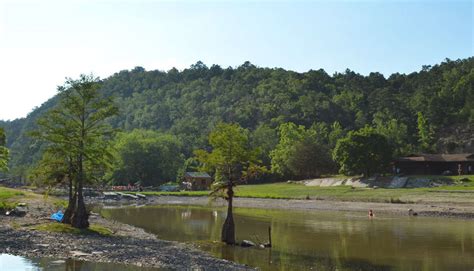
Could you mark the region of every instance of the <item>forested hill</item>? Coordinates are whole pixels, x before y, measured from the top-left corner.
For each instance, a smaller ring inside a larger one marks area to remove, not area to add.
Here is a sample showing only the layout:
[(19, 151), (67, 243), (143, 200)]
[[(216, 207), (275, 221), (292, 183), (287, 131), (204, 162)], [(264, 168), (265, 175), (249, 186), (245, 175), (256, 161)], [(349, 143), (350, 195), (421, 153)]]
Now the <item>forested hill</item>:
[[(421, 70), (407, 75), (396, 73), (386, 78), (381, 73), (370, 73), (367, 77), (350, 70), (330, 76), (323, 70), (312, 70), (302, 73), (276, 68), (259, 68), (247, 62), (236, 68), (223, 68), (217, 65), (208, 66), (199, 62), (182, 71), (172, 69), (167, 72), (157, 71), (145, 71), (141, 66), (129, 71), (122, 71), (104, 80), (102, 88), (103, 94), (114, 96), (121, 110), (120, 115), (111, 121), (114, 126), (126, 130), (137, 128), (152, 129), (177, 135), (185, 148), (184, 153), (188, 157), (194, 149), (206, 146), (208, 132), (218, 121), (236, 122), (253, 132), (263, 145), (274, 145), (277, 140), (276, 128), (282, 123), (291, 122), (309, 127), (315, 124), (329, 126), (337, 122), (346, 130), (354, 130), (366, 125), (381, 126), (394, 123), (399, 127), (406, 127), (405, 145), (417, 148), (417, 116), (419, 111), (425, 117), (437, 140), (436, 146), (439, 151), (473, 151), (474, 95), (474, 56), (467, 59), (453, 61), (449, 60), (433, 66), (423, 66)], [(28, 137), (27, 132), (35, 128), (36, 119), (55, 104), (54, 97), (22, 119), (0, 123), (6, 130), (8, 145), (11, 151), (11, 172), (20, 171), (39, 157), (41, 145)]]

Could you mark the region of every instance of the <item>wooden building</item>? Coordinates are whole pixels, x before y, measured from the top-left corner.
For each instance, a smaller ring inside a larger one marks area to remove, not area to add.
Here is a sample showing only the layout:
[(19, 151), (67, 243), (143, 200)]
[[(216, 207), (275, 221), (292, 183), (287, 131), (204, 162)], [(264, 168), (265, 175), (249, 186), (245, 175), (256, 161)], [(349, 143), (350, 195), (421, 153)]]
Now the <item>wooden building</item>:
[(397, 158), (394, 162), (394, 171), (399, 174), (410, 175), (439, 175), (443, 174), (456, 175), (474, 174), (474, 153), (465, 153), (463, 154), (414, 154), (404, 157)]
[(213, 181), (212, 177), (207, 173), (203, 172), (186, 172), (184, 176), (184, 179), (186, 183), (190, 184), (190, 189), (193, 190), (209, 190), (211, 185)]

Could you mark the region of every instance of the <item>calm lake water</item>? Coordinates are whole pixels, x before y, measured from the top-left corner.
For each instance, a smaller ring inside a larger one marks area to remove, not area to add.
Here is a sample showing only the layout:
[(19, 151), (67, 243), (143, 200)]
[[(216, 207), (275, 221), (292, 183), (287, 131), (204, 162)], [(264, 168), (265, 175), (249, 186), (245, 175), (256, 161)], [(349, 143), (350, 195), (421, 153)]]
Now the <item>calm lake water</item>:
[(237, 240), (268, 241), (268, 226), (272, 227), (273, 249), (245, 248), (224, 246), (217, 242), (209, 242), (219, 240), (221, 227), (225, 217), (225, 209), (194, 206), (184, 206), (170, 205), (166, 206), (133, 207), (102, 209), (103, 214), (116, 220), (143, 228), (162, 239), (198, 243), (200, 248), (219, 257), (267, 270), (469, 270), (474, 271), (474, 221), (436, 218), (379, 216), (369, 220), (364, 213), (322, 212), (305, 212), (281, 210), (268, 210), (245, 208), (235, 208), (235, 217)]
[(40, 259), (30, 259), (22, 257), (5, 254), (0, 254), (0, 270), (3, 271), (65, 271), (144, 271), (159, 270), (157, 269), (147, 269), (126, 265), (107, 263), (97, 263), (73, 260), (69, 259), (65, 260), (58, 260), (46, 258)]

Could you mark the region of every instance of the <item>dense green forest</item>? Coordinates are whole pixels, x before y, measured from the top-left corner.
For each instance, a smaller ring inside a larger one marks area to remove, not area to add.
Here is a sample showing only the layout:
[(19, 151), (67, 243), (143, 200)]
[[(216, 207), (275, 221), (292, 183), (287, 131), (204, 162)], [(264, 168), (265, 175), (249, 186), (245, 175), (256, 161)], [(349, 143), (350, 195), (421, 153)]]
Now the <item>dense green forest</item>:
[[(152, 135), (142, 130), (154, 130), (158, 138), (156, 143), (142, 143), (156, 149), (155, 153), (173, 153), (173, 158), (177, 157), (182, 166), (177, 170), (178, 174), (195, 164), (193, 151), (200, 149), (209, 149), (208, 136), (218, 122), (237, 123), (249, 131), (249, 142), (260, 151), (260, 160), (272, 170), (273, 176), (304, 177), (338, 171), (337, 165), (331, 161), (322, 164), (326, 170), (312, 172), (299, 170), (308, 159), (290, 156), (295, 153), (305, 155), (316, 153), (327, 160), (331, 158), (337, 141), (352, 131), (369, 128), (385, 137), (393, 150), (392, 155), (401, 155), (413, 152), (451, 152), (474, 151), (474, 57), (460, 60), (448, 60), (433, 66), (423, 66), (420, 71), (409, 74), (396, 73), (386, 77), (379, 73), (371, 73), (365, 76), (350, 70), (330, 75), (321, 69), (300, 73), (279, 68), (261, 68), (247, 62), (237, 67), (223, 68), (217, 65), (207, 66), (201, 61), (182, 71), (175, 69), (167, 71), (147, 71), (140, 67), (119, 72), (101, 81), (101, 95), (113, 98), (121, 112), (107, 121), (123, 133), (115, 140), (123, 152), (127, 150), (126, 138), (146, 137)], [(58, 97), (53, 97), (24, 118), (11, 121), (0, 121), (0, 127), (4, 127), (10, 153), (9, 176), (25, 177), (41, 157), (44, 143), (29, 136), (29, 132), (37, 129), (37, 120), (46, 112), (57, 104)], [(295, 140), (283, 137), (286, 130), (287, 136), (296, 135), (287, 129), (298, 130)], [(178, 168), (175, 162), (168, 161), (172, 157), (160, 157), (168, 164)], [(284, 150), (286, 143), (295, 141), (293, 150)], [(166, 179), (173, 179), (174, 175), (164, 168)], [(130, 136), (122, 135), (136, 129), (143, 131)], [(126, 176), (126, 172), (115, 171), (106, 175), (119, 175)], [(163, 150), (170, 144), (174, 146), (172, 150)], [(282, 171), (281, 164), (285, 164), (288, 168)], [(164, 178), (156, 177), (157, 181), (164, 182)], [(311, 142), (319, 143), (310, 148)]]

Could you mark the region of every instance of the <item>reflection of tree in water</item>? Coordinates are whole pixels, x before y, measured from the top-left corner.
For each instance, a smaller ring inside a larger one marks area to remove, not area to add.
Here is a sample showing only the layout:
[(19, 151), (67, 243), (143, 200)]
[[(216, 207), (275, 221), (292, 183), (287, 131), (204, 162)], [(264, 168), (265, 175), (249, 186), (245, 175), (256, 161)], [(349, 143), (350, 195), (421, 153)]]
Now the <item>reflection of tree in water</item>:
[[(103, 271), (154, 271), (161, 270), (158, 268), (146, 268), (129, 265), (110, 263), (100, 263), (84, 261), (75, 260), (71, 259), (61, 260), (56, 260), (49, 258), (43, 258), (41, 259), (35, 259), (31, 260), (32, 264), (37, 267), (41, 270), (48, 271), (94, 271), (98, 270)], [(29, 268), (24, 270), (30, 270)]]
[[(90, 267), (96, 265), (95, 263), (78, 261), (72, 259), (60, 260), (48, 258), (37, 258), (29, 260), (33, 265), (39, 268), (39, 270), (58, 271), (82, 271), (95, 270)], [(105, 270), (105, 265), (107, 264), (101, 264), (104, 265), (101, 270)]]

